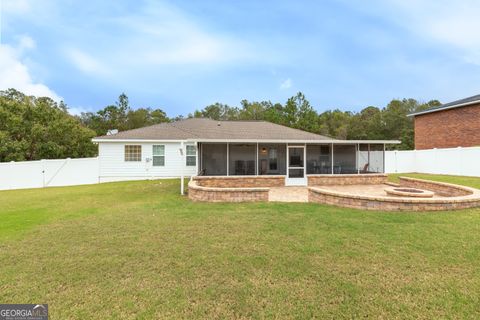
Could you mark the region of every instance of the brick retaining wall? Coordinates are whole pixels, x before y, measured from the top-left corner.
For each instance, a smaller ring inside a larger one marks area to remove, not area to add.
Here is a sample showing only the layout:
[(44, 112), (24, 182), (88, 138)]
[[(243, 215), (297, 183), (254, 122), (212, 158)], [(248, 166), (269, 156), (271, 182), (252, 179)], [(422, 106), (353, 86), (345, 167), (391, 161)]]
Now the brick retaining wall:
[(195, 180), (199, 186), (210, 187), (233, 188), (240, 188), (263, 187), (276, 187), (285, 186), (285, 176), (274, 176), (268, 175), (270, 176), (197, 176), (192, 178)]
[(199, 186), (195, 180), (191, 180), (188, 185), (188, 196), (191, 200), (195, 201), (218, 202), (249, 202), (268, 201), (269, 192), (269, 188), (262, 188), (258, 187), (254, 188), (232, 188)]
[[(375, 184), (388, 184), (386, 174), (368, 174), (364, 175), (312, 175), (308, 176), (309, 181), (308, 194), (308, 201), (345, 207), (370, 210), (395, 211), (431, 211), (465, 209), (480, 206), (480, 190), (457, 185), (410, 178), (400, 177), (400, 185), (404, 186), (430, 190), (445, 197), (430, 199), (398, 197), (357, 195), (348, 193), (342, 193), (328, 189), (328, 185)], [(252, 177), (246, 176), (224, 177), (203, 177), (193, 177), (188, 186), (188, 195), (191, 200), (196, 201), (219, 202), (253, 202), (269, 200), (269, 187), (278, 186), (284, 186), (285, 181), (283, 176), (268, 176)]]
[(318, 190), (314, 187), (309, 188), (309, 202), (313, 202), (351, 208), (370, 210), (393, 211), (430, 211), (453, 210), (470, 208), (480, 206), (480, 198), (477, 199), (459, 200), (444, 199), (438, 200), (400, 199), (400, 198), (380, 198), (356, 196), (350, 195), (346, 196), (339, 194), (332, 194), (324, 192), (324, 190)]
[(407, 177), (400, 177), (400, 186), (409, 187), (428, 190), (433, 191), (439, 195), (447, 197), (453, 197), (464, 196), (472, 194), (472, 189), (463, 186), (446, 183), (429, 181)]
[(347, 174), (345, 175), (307, 175), (308, 179), (308, 186), (331, 185), (340, 185), (373, 184), (382, 184), (387, 182), (387, 174)]
[(437, 192), (437, 190), (445, 194), (449, 191), (450, 197), (440, 198), (427, 198), (423, 199), (417, 198), (369, 196), (348, 194), (325, 189), (321, 187), (309, 187), (309, 202), (313, 202), (334, 205), (344, 207), (370, 210), (393, 211), (429, 211), (452, 210), (471, 208), (480, 206), (480, 190), (462, 186), (412, 178), (400, 177), (401, 186), (406, 186), (429, 190)]

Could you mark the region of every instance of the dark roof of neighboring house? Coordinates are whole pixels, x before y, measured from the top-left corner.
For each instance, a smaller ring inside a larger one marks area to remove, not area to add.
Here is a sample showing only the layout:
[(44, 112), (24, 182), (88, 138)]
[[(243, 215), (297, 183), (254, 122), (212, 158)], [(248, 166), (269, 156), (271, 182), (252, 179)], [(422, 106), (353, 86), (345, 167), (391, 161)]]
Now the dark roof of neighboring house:
[(332, 138), (264, 121), (219, 121), (203, 118), (190, 118), (170, 123), (163, 123), (141, 128), (119, 132), (114, 134), (97, 137), (93, 140), (188, 140), (197, 140), (201, 139), (208, 140), (239, 140), (243, 139), (248, 140), (336, 140)]
[(435, 112), (450, 109), (466, 106), (478, 103), (480, 104), (480, 95), (476, 95), (470, 97), (458, 100), (444, 104), (440, 106), (428, 109), (414, 113), (407, 115), (410, 116), (414, 116)]

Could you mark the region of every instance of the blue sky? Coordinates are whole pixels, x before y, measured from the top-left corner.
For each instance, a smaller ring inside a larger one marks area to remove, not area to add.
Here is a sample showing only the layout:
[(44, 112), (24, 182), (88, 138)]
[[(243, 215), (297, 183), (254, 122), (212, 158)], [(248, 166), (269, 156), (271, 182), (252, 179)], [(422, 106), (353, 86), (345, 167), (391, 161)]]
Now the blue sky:
[(480, 93), (480, 18), (480, 3), (476, 1), (413, 0), (316, 1), (150, 1), (1, 0), (0, 89), (14, 87), (30, 94), (45, 95), (64, 100), (71, 108), (71, 112), (94, 111), (114, 102), (122, 91), (128, 94), (133, 107), (160, 107), (170, 116), (188, 113), (215, 102), (237, 105), (243, 99), (282, 102), (301, 90), (319, 112), (334, 108), (357, 111), (368, 105), (384, 106), (393, 98), (411, 97), (424, 101), (439, 99), (444, 102)]

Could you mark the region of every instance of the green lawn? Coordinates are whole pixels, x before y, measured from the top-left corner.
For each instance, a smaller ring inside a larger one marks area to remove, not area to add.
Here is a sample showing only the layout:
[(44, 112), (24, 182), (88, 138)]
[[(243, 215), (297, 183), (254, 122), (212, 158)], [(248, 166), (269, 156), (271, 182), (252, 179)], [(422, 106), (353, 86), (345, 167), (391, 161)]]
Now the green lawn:
[[(423, 213), (370, 212), (313, 204), (260, 203), (256, 204), (219, 204), (193, 203), (178, 194), (179, 181), (126, 182), (86, 186), (0, 192), (0, 303), (48, 303), (52, 319), (217, 318), (328, 318), (378, 318), (389, 319), (480, 318), (480, 209), (451, 212)], [(480, 178), (427, 176), (432, 179), (480, 187)]]

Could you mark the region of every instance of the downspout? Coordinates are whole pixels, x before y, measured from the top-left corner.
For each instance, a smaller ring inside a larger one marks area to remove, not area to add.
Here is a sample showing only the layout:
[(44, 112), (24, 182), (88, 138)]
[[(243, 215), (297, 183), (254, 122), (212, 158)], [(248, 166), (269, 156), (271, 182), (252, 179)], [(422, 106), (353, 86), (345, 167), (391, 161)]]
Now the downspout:
[(179, 151), (180, 151), (181, 159), (182, 163), (181, 166), (181, 195), (184, 195), (184, 167), (186, 164), (185, 165), (184, 148), (184, 141), (181, 141), (181, 146)]

